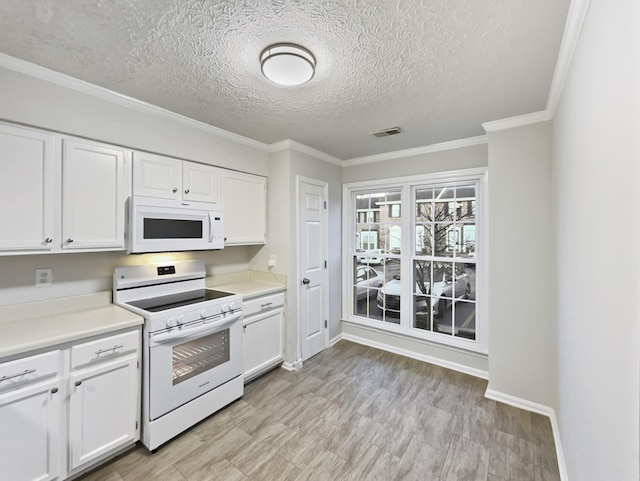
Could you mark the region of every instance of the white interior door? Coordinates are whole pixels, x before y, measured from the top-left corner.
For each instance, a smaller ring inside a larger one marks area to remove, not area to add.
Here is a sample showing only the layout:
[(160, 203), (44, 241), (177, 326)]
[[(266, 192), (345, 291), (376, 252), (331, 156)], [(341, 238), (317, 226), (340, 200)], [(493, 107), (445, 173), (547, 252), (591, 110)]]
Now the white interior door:
[(306, 360), (326, 348), (328, 344), (327, 312), (328, 312), (326, 291), (327, 229), (326, 198), (327, 184), (319, 181), (298, 177), (298, 302), (299, 328), (301, 344), (301, 360)]

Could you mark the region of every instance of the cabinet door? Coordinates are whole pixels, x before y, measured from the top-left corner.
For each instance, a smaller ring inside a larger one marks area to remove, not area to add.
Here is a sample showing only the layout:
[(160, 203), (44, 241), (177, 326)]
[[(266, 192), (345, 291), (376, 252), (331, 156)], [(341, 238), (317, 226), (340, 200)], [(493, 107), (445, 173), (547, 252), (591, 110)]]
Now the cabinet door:
[(220, 203), (220, 169), (212, 166), (185, 161), (183, 164), (183, 199), (197, 202)]
[(71, 139), (65, 139), (63, 153), (63, 238), (62, 245), (64, 249), (89, 249), (112, 250), (124, 249), (125, 206), (128, 189), (126, 183), (129, 178), (125, 169), (130, 168), (129, 151), (102, 144)]
[(55, 136), (43, 132), (4, 125), (0, 125), (0, 206), (0, 251), (49, 251), (57, 240), (54, 231), (57, 213), (56, 202), (56, 166), (55, 143)]
[(83, 371), (71, 375), (69, 381), (69, 452), (70, 472), (117, 448), (137, 439), (138, 388), (137, 355), (132, 355)]
[(134, 152), (133, 157), (133, 194), (144, 196), (179, 200), (182, 199), (182, 161), (178, 159), (153, 154), (138, 152)]
[(244, 352), (244, 361), (245, 381), (248, 381), (269, 369), (275, 366), (283, 360), (282, 328), (283, 318), (283, 308), (278, 308), (267, 313), (255, 316), (245, 319)]
[(259, 176), (224, 170), (223, 175), (223, 198), (225, 245), (262, 244), (266, 242), (266, 179)]
[(61, 411), (61, 380), (57, 378), (51, 381), (11, 391), (0, 395), (0, 424), (2, 433), (0, 437), (0, 479), (15, 481), (45, 481), (59, 479), (59, 461), (60, 455), (59, 422)]

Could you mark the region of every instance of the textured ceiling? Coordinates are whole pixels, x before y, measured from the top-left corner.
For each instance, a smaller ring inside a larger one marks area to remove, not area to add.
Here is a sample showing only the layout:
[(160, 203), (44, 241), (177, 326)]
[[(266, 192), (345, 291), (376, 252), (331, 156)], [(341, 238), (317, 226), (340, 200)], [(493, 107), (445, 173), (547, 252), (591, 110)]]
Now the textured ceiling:
[[(570, 0), (326, 0), (322, 1), (260, 0), (2, 0), (0, 22), (0, 51), (267, 144), (292, 139), (342, 159), (346, 159), (481, 135), (481, 123), (538, 111), (545, 108)], [(258, 56), (265, 47), (276, 42), (296, 42), (311, 50), (317, 59), (316, 76), (304, 86), (283, 88), (273, 85), (261, 75)], [(399, 125), (406, 133), (392, 137), (374, 138), (369, 132)]]

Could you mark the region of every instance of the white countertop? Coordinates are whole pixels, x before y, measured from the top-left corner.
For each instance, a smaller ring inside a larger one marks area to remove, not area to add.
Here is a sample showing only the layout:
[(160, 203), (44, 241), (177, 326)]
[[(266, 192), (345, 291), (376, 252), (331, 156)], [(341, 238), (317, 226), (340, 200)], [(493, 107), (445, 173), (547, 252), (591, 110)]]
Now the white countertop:
[(263, 295), (277, 292), (281, 292), (285, 290), (285, 286), (283, 284), (254, 280), (244, 280), (242, 281), (238, 281), (226, 284), (216, 285), (215, 289), (228, 292), (236, 293), (242, 295), (243, 299), (244, 300)]
[(0, 306), (0, 358), (28, 352), (119, 330), (142, 325), (144, 318), (111, 303), (110, 292), (93, 294), (2, 306)]
[(206, 278), (206, 285), (207, 287), (242, 295), (244, 300), (263, 295), (285, 291), (286, 289), (286, 276), (254, 271), (244, 271), (244, 272), (220, 275)]

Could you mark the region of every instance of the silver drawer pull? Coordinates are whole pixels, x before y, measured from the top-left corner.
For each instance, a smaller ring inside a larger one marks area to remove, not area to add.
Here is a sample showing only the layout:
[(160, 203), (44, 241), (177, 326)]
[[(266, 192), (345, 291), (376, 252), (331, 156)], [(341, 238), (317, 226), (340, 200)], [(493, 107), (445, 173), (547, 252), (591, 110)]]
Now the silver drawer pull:
[(268, 303), (263, 304), (262, 303), (261, 308), (266, 308), (272, 306), (272, 302), (270, 302)]
[(27, 375), (36, 372), (36, 369), (28, 369), (24, 371), (23, 372), (7, 376), (4, 376), (0, 378), (0, 382), (8, 380), (14, 378)]
[(95, 352), (96, 355), (98, 355), (109, 352), (113, 351), (114, 352), (118, 349), (122, 348), (125, 346), (123, 345), (114, 345), (113, 347), (106, 349), (101, 349)]

